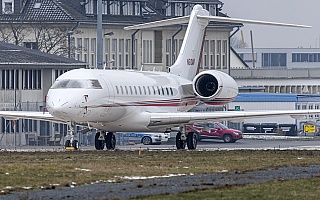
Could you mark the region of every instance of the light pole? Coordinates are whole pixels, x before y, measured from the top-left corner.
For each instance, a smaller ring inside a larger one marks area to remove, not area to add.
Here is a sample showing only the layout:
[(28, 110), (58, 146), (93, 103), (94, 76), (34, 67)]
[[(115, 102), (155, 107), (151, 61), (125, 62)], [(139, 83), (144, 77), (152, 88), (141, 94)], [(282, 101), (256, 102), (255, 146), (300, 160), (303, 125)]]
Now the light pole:
[(102, 29), (102, 0), (97, 0), (97, 68), (99, 69), (103, 69), (102, 62)]

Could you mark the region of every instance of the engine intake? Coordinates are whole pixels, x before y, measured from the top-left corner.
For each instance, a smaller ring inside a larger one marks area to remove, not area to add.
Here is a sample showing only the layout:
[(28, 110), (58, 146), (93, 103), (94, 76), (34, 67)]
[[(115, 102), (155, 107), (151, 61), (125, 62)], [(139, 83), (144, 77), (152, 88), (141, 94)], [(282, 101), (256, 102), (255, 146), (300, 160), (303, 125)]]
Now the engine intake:
[(216, 92), (217, 92), (219, 88), (219, 84), (217, 79), (213, 76), (209, 74), (205, 74), (199, 77), (195, 81), (195, 89), (199, 96), (205, 97), (209, 97), (214, 96)]
[(233, 78), (226, 74), (220, 71), (212, 70), (207, 70), (209, 71), (204, 71), (200, 73), (194, 78), (193, 83), (193, 90), (196, 95), (202, 100), (205, 102), (208, 101), (218, 98), (220, 99), (224, 99), (226, 101), (230, 101), (237, 96), (238, 92), (238, 87), (236, 83)]

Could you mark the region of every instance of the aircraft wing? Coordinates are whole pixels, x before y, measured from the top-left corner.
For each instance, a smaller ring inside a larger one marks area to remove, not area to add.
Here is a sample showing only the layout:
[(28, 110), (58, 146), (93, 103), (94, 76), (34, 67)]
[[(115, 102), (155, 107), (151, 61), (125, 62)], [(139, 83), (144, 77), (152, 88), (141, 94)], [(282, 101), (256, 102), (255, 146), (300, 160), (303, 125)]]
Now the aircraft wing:
[(151, 117), (150, 118), (150, 122), (149, 126), (156, 126), (186, 124), (192, 124), (201, 122), (214, 121), (222, 121), (224, 120), (237, 122), (252, 118), (262, 118), (269, 117), (286, 116), (290, 116), (296, 119), (305, 119), (305, 115), (310, 115), (319, 114), (320, 110), (275, 110), (269, 111), (265, 110), (263, 111), (230, 111), (208, 112), (192, 112), (170, 113), (150, 113)]
[(56, 118), (49, 113), (47, 112), (39, 112), (21, 111), (0, 111), (0, 116), (4, 117), (7, 120), (17, 120), (21, 118), (22, 119), (31, 119), (38, 120), (49, 121), (59, 123), (65, 123), (67, 122), (57, 118)]

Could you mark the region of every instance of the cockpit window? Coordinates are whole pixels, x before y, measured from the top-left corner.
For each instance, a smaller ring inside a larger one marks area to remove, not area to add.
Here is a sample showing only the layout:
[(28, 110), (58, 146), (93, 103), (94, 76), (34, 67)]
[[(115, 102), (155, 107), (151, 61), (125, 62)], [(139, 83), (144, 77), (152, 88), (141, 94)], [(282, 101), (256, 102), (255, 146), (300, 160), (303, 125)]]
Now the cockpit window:
[(98, 80), (94, 79), (63, 79), (59, 80), (55, 80), (57, 81), (52, 85), (51, 89), (63, 89), (70, 88), (68, 89), (74, 88), (91, 89), (102, 89), (102, 87)]

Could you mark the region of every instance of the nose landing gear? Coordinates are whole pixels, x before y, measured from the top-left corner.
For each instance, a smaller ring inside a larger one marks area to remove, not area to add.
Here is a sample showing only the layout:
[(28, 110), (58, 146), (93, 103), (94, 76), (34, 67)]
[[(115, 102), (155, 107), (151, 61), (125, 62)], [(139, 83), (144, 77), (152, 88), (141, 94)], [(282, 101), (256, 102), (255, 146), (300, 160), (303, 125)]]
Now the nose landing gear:
[(65, 149), (68, 150), (78, 150), (79, 148), (79, 144), (78, 140), (75, 139), (74, 130), (75, 125), (74, 123), (70, 123), (69, 125), (68, 123), (68, 129), (66, 137), (65, 145)]

